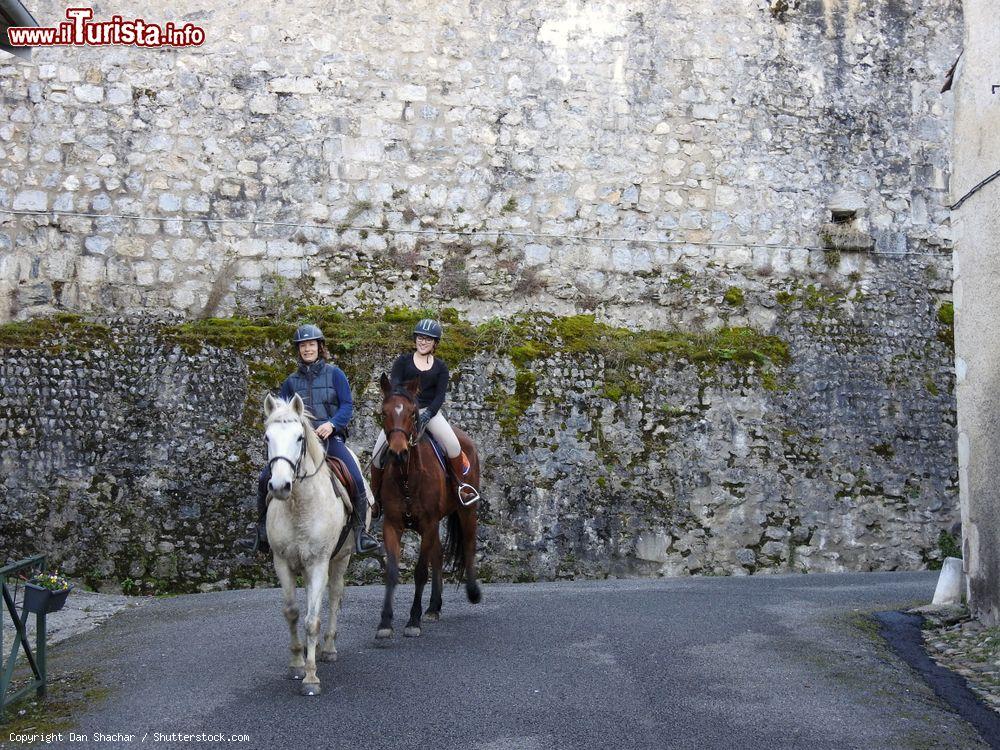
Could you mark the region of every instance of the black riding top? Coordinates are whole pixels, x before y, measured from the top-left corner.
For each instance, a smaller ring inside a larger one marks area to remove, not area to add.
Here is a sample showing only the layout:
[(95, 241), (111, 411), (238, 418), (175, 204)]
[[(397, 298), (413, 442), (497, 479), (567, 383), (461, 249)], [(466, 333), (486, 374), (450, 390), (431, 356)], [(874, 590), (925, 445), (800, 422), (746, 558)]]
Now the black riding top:
[(420, 388), (417, 398), (419, 407), (426, 410), (430, 417), (435, 416), (444, 403), (449, 380), (449, 372), (446, 364), (439, 358), (435, 357), (432, 367), (426, 371), (422, 371), (415, 366), (411, 352), (398, 357), (392, 366), (390, 378), (393, 388), (403, 388), (408, 381), (419, 378), (420, 382)]

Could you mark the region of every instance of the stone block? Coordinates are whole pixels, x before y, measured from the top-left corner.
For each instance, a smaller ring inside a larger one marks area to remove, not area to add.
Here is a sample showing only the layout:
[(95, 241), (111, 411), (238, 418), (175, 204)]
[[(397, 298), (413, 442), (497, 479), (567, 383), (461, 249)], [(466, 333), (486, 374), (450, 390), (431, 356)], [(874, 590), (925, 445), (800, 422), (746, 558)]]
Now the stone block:
[(133, 264), (133, 270), (135, 274), (136, 283), (142, 286), (151, 286), (155, 284), (156, 280), (156, 266), (151, 262), (145, 261), (141, 261)]
[(114, 241), (113, 246), (115, 254), (122, 257), (131, 258), (139, 258), (144, 256), (147, 244), (143, 238), (130, 236), (119, 236)]
[(18, 211), (44, 211), (48, 209), (48, 196), (44, 191), (36, 190), (27, 190), (15, 194), (13, 204), (13, 210)]
[(270, 80), (268, 83), (269, 90), (275, 93), (287, 93), (305, 95), (318, 94), (319, 90), (316, 80), (310, 77), (284, 76)]
[(181, 201), (178, 196), (168, 193), (162, 193), (158, 199), (158, 207), (161, 211), (172, 212), (180, 211), (181, 206)]
[(525, 246), (524, 252), (525, 262), (529, 265), (549, 264), (551, 257), (551, 249), (545, 245), (534, 243), (530, 243)]
[(375, 139), (353, 138), (344, 138), (342, 142), (342, 153), (345, 160), (358, 162), (377, 163), (384, 161), (384, 148), (381, 140)]
[(667, 552), (670, 547), (671, 542), (671, 538), (667, 535), (661, 532), (655, 533), (650, 532), (639, 535), (636, 539), (635, 544), (635, 556), (640, 559), (655, 562), (663, 563), (668, 560), (668, 556)]
[(259, 94), (250, 98), (250, 112), (256, 114), (266, 114), (268, 115), (277, 113), (278, 109), (278, 100), (276, 96), (271, 95)]
[(94, 283), (103, 280), (106, 276), (106, 261), (103, 257), (97, 256), (80, 256), (77, 262), (77, 270), (78, 280), (82, 283)]
[(109, 104), (117, 106), (122, 105), (131, 104), (133, 99), (132, 88), (129, 84), (116, 84), (106, 88), (106, 99)]
[(402, 85), (396, 91), (396, 96), (399, 101), (415, 101), (419, 102), (426, 101), (427, 97), (427, 87), (418, 85)]
[(675, 158), (667, 159), (663, 162), (664, 172), (671, 177), (679, 177), (685, 170), (687, 166), (686, 162), (683, 159)]
[(86, 103), (100, 103), (104, 98), (104, 91), (103, 87), (87, 84), (74, 87), (74, 94), (79, 101)]
[(85, 239), (84, 246), (87, 252), (94, 255), (106, 255), (111, 246), (111, 242), (108, 238), (100, 236), (90, 236)]

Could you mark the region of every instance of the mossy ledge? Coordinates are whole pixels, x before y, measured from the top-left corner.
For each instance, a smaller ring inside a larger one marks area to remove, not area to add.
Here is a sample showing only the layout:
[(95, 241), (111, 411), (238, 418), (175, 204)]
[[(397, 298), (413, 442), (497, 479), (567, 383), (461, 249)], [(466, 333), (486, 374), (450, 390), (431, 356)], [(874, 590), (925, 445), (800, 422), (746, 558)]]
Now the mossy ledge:
[[(635, 331), (598, 322), (593, 315), (557, 316), (542, 313), (492, 319), (477, 325), (464, 320), (453, 307), (437, 312), (447, 330), (438, 352), (456, 373), (461, 365), (480, 353), (508, 358), (521, 374), (535, 361), (559, 354), (603, 358), (610, 379), (606, 395), (614, 399), (637, 394), (625, 374), (629, 367), (647, 369), (662, 355), (689, 361), (703, 372), (723, 364), (784, 366), (790, 362), (789, 345), (779, 337), (764, 335), (748, 327), (725, 327), (709, 333), (655, 330)], [(392, 308), (384, 310), (366, 309), (347, 315), (327, 306), (301, 306), (278, 318), (211, 318), (159, 326), (158, 335), (167, 345), (176, 345), (192, 354), (210, 346), (235, 352), (248, 361), (252, 381), (272, 386), (287, 374), (288, 343), (297, 324), (307, 321), (314, 322), (324, 330), (331, 353), (352, 380), (369, 377), (371, 363), (380, 356), (388, 357), (409, 347), (413, 327), (420, 318), (436, 314), (426, 309)], [(107, 324), (66, 313), (54, 316), (0, 325), (0, 349), (33, 349), (45, 347), (82, 350), (115, 345), (113, 331)], [(523, 403), (534, 391), (534, 379), (523, 375), (517, 379), (517, 399)]]
[[(692, 361), (761, 363), (767, 360), (784, 365), (789, 361), (788, 346), (783, 340), (744, 327), (724, 328), (707, 334), (657, 330), (634, 331), (597, 322), (592, 314), (560, 317), (542, 313), (494, 319), (475, 325), (463, 320), (453, 307), (439, 313), (447, 331), (439, 350), (441, 356), (456, 365), (479, 353), (490, 352), (511, 357), (518, 365), (555, 353), (604, 355), (642, 364), (650, 354), (669, 353)], [(205, 345), (246, 352), (273, 345), (286, 346), (297, 323), (312, 320), (325, 331), (332, 353), (348, 354), (354, 351), (400, 351), (409, 345), (412, 328), (421, 317), (434, 315), (430, 310), (391, 308), (381, 312), (367, 309), (348, 316), (326, 306), (297, 307), (290, 321), (252, 318), (211, 318), (161, 328), (165, 338), (195, 352)]]
[(78, 314), (60, 313), (54, 316), (7, 323), (0, 325), (0, 350), (15, 349), (35, 349), (45, 347), (53, 352), (74, 351), (84, 351), (113, 344), (112, 329), (106, 324), (89, 320)]
[[(726, 327), (707, 333), (655, 330), (635, 331), (598, 322), (593, 315), (558, 316), (540, 313), (493, 319), (475, 325), (463, 319), (453, 307), (440, 311), (404, 308), (358, 310), (348, 315), (326, 306), (302, 306), (289, 309), (277, 318), (210, 318), (180, 323), (160, 323), (157, 336), (168, 346), (177, 346), (192, 354), (210, 346), (235, 353), (248, 364), (250, 393), (270, 390), (286, 376), (290, 357), (289, 342), (296, 325), (306, 321), (317, 323), (325, 333), (331, 354), (358, 389), (374, 377), (373, 365), (409, 348), (412, 329), (421, 317), (440, 317), (447, 331), (438, 351), (457, 377), (462, 364), (481, 354), (508, 359), (516, 370), (512, 383), (499, 382), (486, 399), (496, 410), (503, 434), (514, 437), (520, 419), (538, 398), (540, 373), (533, 372), (534, 363), (554, 356), (589, 357), (603, 363), (604, 383), (600, 395), (612, 401), (641, 396), (643, 390), (635, 374), (658, 368), (668, 359), (688, 361), (703, 377), (721, 365), (744, 367), (758, 374), (765, 388), (774, 389), (775, 369), (790, 363), (789, 345), (779, 337), (764, 335), (748, 327)], [(0, 348), (34, 348), (83, 349), (116, 345), (110, 326), (64, 313), (55, 317), (0, 325)], [(249, 421), (257, 419), (255, 410), (247, 410)]]
[[(631, 372), (657, 367), (666, 358), (687, 360), (703, 375), (723, 364), (748, 367), (773, 379), (773, 369), (790, 363), (789, 345), (783, 340), (745, 327), (727, 327), (708, 333), (654, 330), (636, 331), (601, 323), (592, 314), (561, 317), (543, 313), (493, 319), (476, 325), (464, 320), (456, 310), (449, 308), (438, 313), (447, 330), (438, 352), (456, 374), (463, 363), (480, 354), (509, 359), (516, 371), (511, 388), (499, 383), (486, 399), (496, 410), (503, 434), (513, 437), (520, 418), (537, 399), (539, 374), (532, 371), (533, 362), (558, 355), (595, 357), (603, 360), (606, 382), (601, 395), (613, 401), (642, 393)], [(163, 338), (193, 352), (209, 346), (235, 351), (249, 361), (252, 388), (272, 387), (284, 377), (288, 359), (286, 347), (297, 322), (314, 321), (324, 330), (332, 355), (358, 388), (373, 376), (372, 363), (408, 348), (414, 324), (422, 317), (435, 315), (429, 310), (401, 308), (360, 310), (348, 316), (326, 306), (298, 307), (282, 320), (238, 318), (206, 319), (162, 328)]]
[[(506, 319), (492, 319), (476, 326), (462, 319), (456, 310), (449, 308), (439, 312), (447, 331), (438, 351), (454, 370), (476, 355), (486, 353), (509, 358), (519, 372), (530, 366), (533, 361), (558, 354), (600, 356), (616, 370), (631, 366), (648, 367), (655, 355), (668, 355), (694, 363), (703, 369), (729, 362), (746, 365), (785, 365), (790, 362), (789, 345), (777, 336), (766, 336), (748, 327), (727, 327), (708, 333), (654, 330), (634, 331), (598, 322), (592, 314), (561, 317), (545, 314), (521, 315)], [(383, 311), (363, 310), (348, 316), (325, 306), (296, 308), (289, 320), (235, 318), (209, 319), (162, 327), (162, 337), (192, 353), (207, 345), (230, 350), (252, 357), (270, 349), (285, 348), (298, 321), (313, 321), (324, 330), (332, 355), (350, 369), (358, 353), (368, 366), (374, 357), (400, 352), (408, 348), (413, 327), (421, 317), (433, 315), (429, 310), (394, 308)], [(531, 391), (525, 378), (523, 393)]]
[[(493, 319), (477, 325), (464, 321), (452, 307), (438, 313), (447, 330), (438, 353), (455, 367), (479, 353), (489, 353), (509, 357), (519, 368), (534, 360), (559, 353), (600, 355), (625, 364), (647, 365), (650, 354), (669, 354), (694, 362), (715, 365), (730, 361), (747, 364), (773, 363), (783, 365), (790, 361), (788, 344), (776, 336), (767, 336), (747, 327), (727, 327), (708, 333), (655, 330), (635, 331), (598, 322), (592, 314), (561, 317), (543, 313)], [(433, 311), (422, 309), (391, 308), (384, 311), (365, 309), (348, 316), (326, 306), (300, 306), (281, 319), (257, 318), (211, 318), (177, 324), (160, 324), (160, 338), (193, 353), (210, 346), (250, 355), (275, 347), (286, 348), (297, 323), (313, 321), (325, 331), (332, 354), (349, 355), (357, 351), (367, 358), (380, 352), (396, 352), (408, 348), (413, 326), (421, 317), (434, 315)], [(82, 349), (115, 342), (109, 325), (74, 314), (64, 313), (47, 318), (39, 318), (0, 325), (0, 349), (30, 349), (59, 345)]]

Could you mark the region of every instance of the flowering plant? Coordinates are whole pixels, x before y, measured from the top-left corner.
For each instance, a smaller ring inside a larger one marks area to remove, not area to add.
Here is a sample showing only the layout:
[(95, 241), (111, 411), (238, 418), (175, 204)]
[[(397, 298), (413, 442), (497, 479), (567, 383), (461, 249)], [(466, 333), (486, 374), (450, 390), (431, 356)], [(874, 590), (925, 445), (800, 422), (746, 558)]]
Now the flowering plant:
[(60, 591), (70, 588), (70, 584), (68, 580), (62, 577), (56, 573), (42, 573), (32, 578), (29, 582), (37, 586), (53, 591)]

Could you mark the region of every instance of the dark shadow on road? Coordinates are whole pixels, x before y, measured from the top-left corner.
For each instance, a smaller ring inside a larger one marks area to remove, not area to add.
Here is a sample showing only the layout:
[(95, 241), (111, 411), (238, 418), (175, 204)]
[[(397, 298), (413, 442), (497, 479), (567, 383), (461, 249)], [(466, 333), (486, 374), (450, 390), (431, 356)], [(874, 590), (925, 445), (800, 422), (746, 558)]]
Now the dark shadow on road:
[(875, 613), (874, 617), (880, 622), (879, 632), (899, 657), (920, 674), (937, 695), (956, 711), (960, 716), (974, 726), (984, 740), (995, 750), (1000, 750), (1000, 716), (984, 704), (966, 684), (961, 676), (939, 665), (928, 656), (923, 646), (921, 631), (923, 620), (921, 616), (895, 611)]

